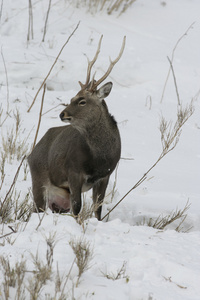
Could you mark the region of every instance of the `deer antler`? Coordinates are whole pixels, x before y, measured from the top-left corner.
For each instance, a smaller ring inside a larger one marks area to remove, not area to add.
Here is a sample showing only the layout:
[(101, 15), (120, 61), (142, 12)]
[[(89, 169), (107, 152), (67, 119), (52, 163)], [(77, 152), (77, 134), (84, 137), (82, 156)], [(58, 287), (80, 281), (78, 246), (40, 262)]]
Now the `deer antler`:
[[(81, 87), (81, 89), (83, 89), (87, 88), (88, 85), (90, 81), (91, 71), (92, 68), (97, 59), (100, 52), (101, 44), (103, 36), (104, 35), (101, 35), (98, 45), (98, 47), (95, 55), (92, 61), (89, 61), (89, 58), (88, 61), (88, 66), (86, 80), (85, 84), (84, 84), (79, 81), (79, 83)], [(92, 82), (94, 82), (94, 75), (93, 78)]]
[(116, 59), (112, 61), (110, 58), (110, 64), (105, 74), (98, 80), (95, 82), (94, 80), (90, 88), (90, 90), (94, 91), (100, 83), (101, 83), (108, 77), (112, 70), (115, 64), (118, 62), (122, 55), (125, 47), (126, 40), (126, 36), (124, 36), (121, 48), (119, 54)]
[[(85, 84), (84, 84), (79, 81), (79, 83), (81, 87), (82, 90), (88, 88), (88, 91), (94, 91), (100, 83), (101, 83), (108, 77), (112, 70), (115, 64), (118, 62), (122, 55), (125, 47), (126, 40), (126, 36), (124, 36), (121, 48), (119, 54), (116, 59), (112, 61), (110, 58), (110, 64), (106, 72), (99, 80), (95, 81), (94, 79), (95, 73), (93, 76), (91, 83), (90, 82), (91, 71), (92, 68), (97, 59), (100, 52), (102, 37), (103, 39), (103, 35), (101, 35), (96, 53), (92, 61), (89, 61), (88, 59), (88, 66), (86, 80)], [(88, 86), (89, 84), (89, 87)]]

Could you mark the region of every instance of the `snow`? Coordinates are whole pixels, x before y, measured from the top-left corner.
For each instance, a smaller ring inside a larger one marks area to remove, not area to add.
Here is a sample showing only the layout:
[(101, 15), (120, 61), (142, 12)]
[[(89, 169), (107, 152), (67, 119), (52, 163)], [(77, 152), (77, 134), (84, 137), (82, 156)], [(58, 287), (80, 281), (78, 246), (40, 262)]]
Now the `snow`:
[[(54, 298), (56, 273), (58, 267), (60, 276), (65, 279), (70, 274), (63, 292), (71, 299), (120, 300), (160, 299), (165, 300), (191, 300), (200, 299), (200, 190), (199, 179), (200, 171), (199, 124), (200, 103), (198, 99), (200, 71), (200, 25), (199, 18), (200, 4), (199, 0), (138, 0), (122, 15), (115, 14), (111, 15), (101, 12), (92, 15), (84, 8), (77, 8), (66, 1), (53, 1), (49, 16), (45, 42), (41, 43), (48, 1), (33, 1), (33, 21), (34, 39), (27, 43), (28, 17), (28, 1), (22, 0), (14, 1), (8, 0), (3, 2), (0, 24), (1, 45), (0, 75), (0, 114), (1, 132), (1, 153), (3, 149), (2, 136), (6, 137), (15, 124), (14, 113), (18, 108), (21, 118), (19, 143), (25, 140), (29, 150), (33, 142), (38, 120), (42, 91), (29, 114), (27, 111), (37, 91), (63, 45), (79, 21), (79, 27), (64, 49), (48, 79), (42, 118), (38, 140), (44, 135), (48, 128), (61, 125), (59, 114), (62, 110), (61, 103), (67, 103), (79, 90), (78, 80), (84, 81), (86, 75), (87, 57), (93, 57), (101, 34), (103, 34), (102, 49), (94, 69), (98, 78), (105, 72), (109, 62), (109, 57), (116, 58), (124, 35), (128, 38), (122, 58), (114, 68), (109, 78), (114, 84), (112, 92), (106, 100), (110, 111), (118, 121), (122, 142), (122, 156), (117, 173), (117, 191), (111, 204), (111, 195), (106, 196), (102, 217), (123, 197), (155, 162), (161, 154), (162, 148), (159, 129), (161, 114), (168, 120), (176, 121), (177, 99), (172, 73), (168, 79), (162, 104), (161, 98), (169, 67), (167, 56), (171, 59), (173, 50), (178, 40), (182, 37), (174, 53), (173, 65), (176, 76), (180, 98), (184, 106), (194, 99), (195, 112), (183, 127), (179, 143), (148, 175), (147, 179), (121, 202), (110, 215), (108, 221), (98, 222), (94, 217), (86, 221), (82, 227), (71, 216), (52, 214), (50, 210), (39, 216), (33, 213), (28, 223), (17, 221), (0, 225), (0, 256), (9, 260), (11, 267), (22, 260), (26, 260), (26, 273), (23, 285), (28, 286), (28, 279), (35, 268), (32, 257), (37, 255), (46, 264), (47, 239), (54, 237), (55, 243), (53, 255), (53, 278), (47, 281), (40, 293), (38, 299), (59, 299), (59, 293)], [(70, 241), (84, 239), (93, 250), (93, 256), (88, 269), (83, 273), (76, 287), (78, 271)], [(176, 210), (184, 208), (188, 200), (190, 204), (187, 217), (181, 226), (181, 233), (175, 230), (180, 220), (173, 223), (162, 231), (145, 225), (148, 219), (167, 215)], [(20, 161), (15, 157), (5, 163), (5, 177), (0, 194), (2, 202), (11, 185)], [(24, 199), (31, 187), (30, 172), (24, 179), (25, 165), (22, 166), (15, 188), (17, 195), (20, 191), (20, 200)], [(4, 299), (3, 287), (4, 275), (0, 265), (0, 299)], [(117, 275), (124, 263), (124, 272), (119, 279), (113, 280), (108, 278)], [(114, 172), (109, 183), (108, 194), (112, 189), (115, 179)], [(16, 299), (16, 288), (10, 288), (10, 299)], [(89, 193), (84, 196), (85, 201), (91, 202)], [(10, 225), (17, 233), (2, 237), (11, 232)], [(8, 78), (8, 88), (6, 80), (6, 71)], [(26, 299), (30, 297), (26, 290)], [(7, 107), (10, 112), (7, 117)]]

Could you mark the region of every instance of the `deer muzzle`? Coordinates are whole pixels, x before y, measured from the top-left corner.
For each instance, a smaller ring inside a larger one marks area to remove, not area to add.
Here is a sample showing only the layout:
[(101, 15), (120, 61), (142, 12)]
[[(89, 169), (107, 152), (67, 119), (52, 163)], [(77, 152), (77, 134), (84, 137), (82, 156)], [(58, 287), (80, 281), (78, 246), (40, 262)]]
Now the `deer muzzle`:
[(72, 121), (72, 117), (68, 115), (65, 111), (64, 111), (60, 113), (60, 119), (64, 122), (68, 122)]

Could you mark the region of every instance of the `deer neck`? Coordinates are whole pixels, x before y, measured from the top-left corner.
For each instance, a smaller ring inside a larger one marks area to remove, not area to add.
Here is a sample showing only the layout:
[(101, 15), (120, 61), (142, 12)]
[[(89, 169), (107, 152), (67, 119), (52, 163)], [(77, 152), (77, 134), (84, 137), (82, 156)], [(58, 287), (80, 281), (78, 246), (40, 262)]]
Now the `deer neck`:
[(120, 140), (118, 129), (116, 123), (109, 114), (105, 117), (103, 114), (97, 121), (88, 125), (85, 132), (85, 137), (88, 145), (94, 157), (109, 157), (111, 153), (113, 148), (115, 149), (119, 148), (116, 146), (119, 146)]
[(120, 139), (119, 132), (117, 127), (116, 122), (112, 116), (110, 115), (108, 111), (102, 111), (104, 112), (100, 112), (96, 119), (88, 120), (87, 125), (86, 123), (84, 127), (77, 127), (78, 131), (80, 132), (84, 139), (87, 143), (93, 156), (93, 157), (97, 157), (108, 156), (108, 153), (112, 153), (112, 149), (116, 149), (119, 148), (120, 144)]

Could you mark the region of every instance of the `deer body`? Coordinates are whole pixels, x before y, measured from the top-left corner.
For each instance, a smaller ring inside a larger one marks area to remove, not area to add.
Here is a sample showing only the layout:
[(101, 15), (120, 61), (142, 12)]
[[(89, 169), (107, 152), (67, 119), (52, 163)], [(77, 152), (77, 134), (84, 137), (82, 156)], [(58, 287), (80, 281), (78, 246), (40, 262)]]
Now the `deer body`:
[[(90, 63), (85, 86), (81, 83), (81, 90), (75, 97), (71, 99), (71, 103), (61, 112), (60, 117), (62, 121), (70, 123), (70, 125), (59, 127), (49, 129), (33, 150), (28, 159), (32, 177), (33, 195), (37, 210), (43, 211), (48, 205), (52, 211), (59, 212), (67, 212), (71, 209), (74, 215), (77, 216), (81, 208), (81, 193), (93, 188), (93, 202), (101, 204), (102, 202), (104, 198), (110, 175), (115, 168), (120, 158), (121, 148), (121, 144), (120, 137), (116, 121), (109, 113), (104, 98), (108, 96), (112, 88), (112, 82), (105, 83), (101, 88), (97, 90), (96, 80), (89, 81), (90, 77), (91, 68), (97, 57), (97, 53), (95, 57)], [(101, 205), (99, 205), (95, 212), (96, 217), (101, 220)], [(100, 43), (97, 52), (99, 53)]]

